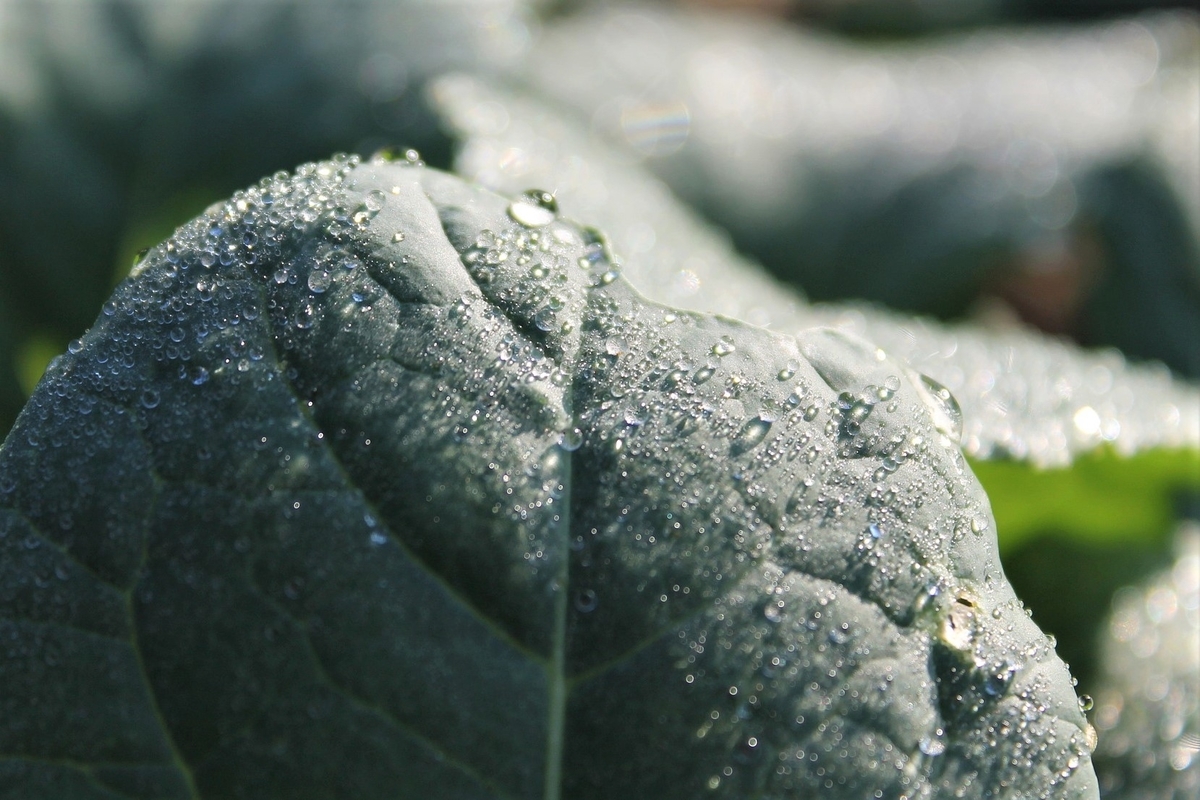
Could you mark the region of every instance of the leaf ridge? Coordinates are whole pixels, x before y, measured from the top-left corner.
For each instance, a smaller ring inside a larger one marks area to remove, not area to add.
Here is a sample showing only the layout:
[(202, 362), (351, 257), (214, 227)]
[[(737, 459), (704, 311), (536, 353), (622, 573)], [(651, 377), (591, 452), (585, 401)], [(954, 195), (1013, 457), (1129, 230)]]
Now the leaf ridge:
[[(402, 550), (404, 554), (465, 610), (484, 625), (500, 640), (536, 663), (545, 664), (545, 659), (519, 642), (478, 608), (414, 551), (386, 523), (386, 517), (356, 484), (342, 459), (325, 436), (318, 440), (322, 451), (343, 478), (345, 485), (353, 490), (383, 528), (389, 540)], [(277, 377), (294, 400), (297, 411), (313, 433), (321, 432), (322, 428), (313, 417), (309, 407), (283, 367), (283, 359), (273, 332), (268, 330), (265, 337), (270, 346), (273, 364)], [(268, 308), (266, 290), (262, 284), (254, 283), (263, 308)], [(351, 374), (329, 392), (334, 392), (338, 388), (354, 383), (355, 376)], [(377, 364), (395, 361), (389, 357), (368, 362), (364, 368)], [(390, 296), (395, 297), (388, 286), (377, 282), (378, 287)], [(338, 490), (306, 490), (312, 492)]]
[(127, 596), (132, 590), (128, 587), (122, 587), (98, 574), (88, 565), (79, 559), (69, 550), (46, 535), (39, 525), (35, 522), (23, 511), (16, 507), (0, 508), (0, 513), (7, 513), (23, 522), (33, 533), (38, 539), (48, 545), (70, 562), (78, 567), (97, 582), (114, 590), (123, 596)]
[(349, 687), (336, 680), (328, 670), (312, 641), (308, 623), (298, 618), (255, 584), (251, 583), (254, 593), (265, 603), (295, 627), (314, 667), (317, 679), (331, 690), (343, 697), (359, 710), (375, 716), (432, 752), (440, 763), (452, 766), (468, 777), (491, 790), (500, 800), (515, 800), (492, 781), (486, 779), (468, 765), (455, 757), (414, 727), (401, 721), (384, 707), (358, 695)]

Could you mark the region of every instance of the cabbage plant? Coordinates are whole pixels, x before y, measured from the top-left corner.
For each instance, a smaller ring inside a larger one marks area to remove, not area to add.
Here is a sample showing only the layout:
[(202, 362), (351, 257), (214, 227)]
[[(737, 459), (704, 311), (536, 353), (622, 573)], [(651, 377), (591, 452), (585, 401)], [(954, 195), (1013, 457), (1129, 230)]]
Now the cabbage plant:
[[(786, 219), (804, 204), (738, 209), (761, 175), (742, 159), (728, 175), (706, 154), (741, 134), (694, 119), (622, 111), (612, 138), (603, 95), (654, 74), (654, 67), (580, 82), (591, 68), (620, 69), (641, 44), (577, 64), (560, 54), (591, 50), (621, 24), (585, 15), (535, 23), (511, 2), (443, 12), (362, 2), (341, 15), (317, 7), (246, 14), (235, 31), (130, 2), (105, 7), (143, 67), (164, 42), (190, 42), (160, 85), (178, 110), (195, 103), (213, 121), (306, 121), (276, 152), (250, 139), (203, 136), (159, 115), (155, 149), (234, 154), (243, 167), (364, 134), (367, 115), (432, 153), (442, 172), (403, 147), (306, 163), (238, 191), (142, 252), (88, 330), (49, 364), (0, 450), (0, 795), (22, 798), (137, 798), (1078, 797), (1187, 797), (1196, 784), (1195, 616), (1190, 540), (1169, 579), (1119, 595), (1095, 710), (1007, 580), (1000, 551), (1051, 526), (1084, 541), (1169, 529), (1176, 485), (1200, 486), (1200, 393), (1167, 371), (1016, 328), (932, 321), (857, 303), (819, 304), (767, 274), (671, 193), (678, 191), (743, 237), (737, 219)], [(33, 125), (9, 79), (1, 102), (0, 163), (15, 178), (0, 200), (38, 207), (21, 155), (69, 133), (83, 140), (62, 170), (109, 180), (116, 162), (69, 123)], [(65, 87), (91, 80), (87, 101), (115, 121), (156, 85), (135, 67), (97, 75), (72, 60), (71, 14), (46, 3), (46, 47)], [(80, 217), (100, 242), (147, 192), (183, 196), (207, 161), (169, 161), (146, 184), (80, 180)], [(0, 252), (41, 265), (75, 264), (88, 239), (45, 237), (45, 217), (16, 213)], [(710, 22), (637, 12), (677, 48), (722, 49)], [(12, 293), (0, 298), (0, 362), (28, 311)], [(884, 182), (917, 180), (946, 161), (898, 159)], [(1083, 188), (1090, 159), (1120, 157), (1128, 140), (1099, 136), (1109, 150), (1085, 155), (1067, 181)], [(291, 59), (329, 67), (295, 83), (266, 80)], [(812, 144), (797, 136), (773, 140), (792, 171)], [(299, 100), (336, 97), (342, 115), (313, 116)], [(0, 44), (20, 17), (21, 3), (0, 4)], [(1167, 65), (1193, 55), (1185, 34), (1161, 52)], [(1182, 331), (1193, 323), (1187, 288), (1172, 298)], [(1111, 34), (1138, 58), (1144, 27)], [(962, 255), (934, 234), (929, 263)], [(1162, 160), (1181, 156), (1157, 130), (1146, 123)], [(803, 242), (819, 241), (821, 226), (804, 216)], [(28, 270), (28, 280), (54, 285), (54, 270)], [(37, 304), (83, 303), (46, 290)], [(348, 74), (363, 42), (378, 50)], [(237, 90), (203, 93), (235, 74)], [(1048, 211), (1017, 192), (1033, 219)]]
[(624, 279), (600, 231), (558, 218), (553, 196), (537, 191), (506, 199), (419, 164), (408, 158), (313, 163), (235, 194), (149, 252), (106, 304), (96, 325), (52, 364), (4, 445), (0, 463), (5, 577), (5, 777), (18, 795), (94, 797), (664, 797), (941, 796), (1095, 797), (1089, 754), (1097, 741), (1050, 641), (1033, 624), (1002, 575), (987, 499), (959, 451), (962, 415), (946, 388), (859, 338), (820, 327), (794, 337), (649, 301)]

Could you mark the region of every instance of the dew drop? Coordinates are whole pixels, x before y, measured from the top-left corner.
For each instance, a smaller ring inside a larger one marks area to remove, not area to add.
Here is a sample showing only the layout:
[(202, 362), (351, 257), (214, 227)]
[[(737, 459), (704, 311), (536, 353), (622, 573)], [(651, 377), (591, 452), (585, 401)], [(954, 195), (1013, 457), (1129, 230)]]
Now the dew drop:
[(617, 336), (613, 336), (605, 339), (605, 351), (607, 355), (618, 357), (628, 352), (629, 348), (628, 341), (623, 337)]
[(527, 228), (537, 228), (546, 226), (555, 220), (557, 216), (558, 206), (553, 194), (540, 190), (528, 190), (510, 203), (507, 209), (507, 213), (514, 221)]
[(376, 213), (382, 210), (386, 203), (387, 197), (383, 190), (376, 189), (369, 192), (365, 198), (364, 205), (367, 211)]
[(593, 611), (597, 608), (599, 602), (598, 597), (595, 591), (591, 589), (585, 589), (576, 593), (573, 602), (576, 609), (582, 613), (589, 613)]
[(312, 328), (314, 324), (316, 315), (316, 311), (311, 304), (306, 304), (297, 311), (295, 318), (295, 325), (298, 329), (305, 330)]
[(732, 353), (736, 350), (736, 346), (730, 337), (722, 337), (717, 343), (712, 346), (711, 352), (718, 357), (723, 357)]
[(940, 728), (935, 735), (922, 737), (919, 743), (919, 748), (923, 754), (933, 757), (940, 756), (948, 749), (942, 732)]
[(536, 312), (533, 319), (534, 324), (540, 331), (547, 332), (551, 331), (554, 327), (555, 323), (555, 313), (550, 307), (543, 307)]
[(559, 437), (558, 443), (559, 447), (568, 452), (572, 452), (579, 449), (583, 441), (583, 433), (581, 429), (577, 428), (572, 428), (571, 430), (562, 432)]
[(730, 449), (730, 454), (736, 456), (745, 453), (762, 443), (766, 437), (775, 419), (767, 415), (761, 414), (745, 423), (733, 440)]
[(160, 400), (160, 395), (156, 390), (148, 389), (142, 393), (140, 400), (143, 407), (147, 409), (152, 409), (158, 407)]
[(330, 273), (323, 269), (315, 269), (308, 275), (307, 284), (309, 290), (316, 294), (324, 293), (328, 289), (332, 282), (332, 277)]
[(946, 387), (926, 375), (921, 375), (920, 379), (923, 390), (920, 394), (926, 405), (932, 413), (934, 425), (939, 431), (945, 435), (957, 446), (961, 440), (962, 432), (962, 412), (957, 400)]
[(424, 163), (417, 149), (386, 146), (375, 151), (371, 157), (372, 161), (388, 163), (401, 163), (412, 166), (423, 166)]

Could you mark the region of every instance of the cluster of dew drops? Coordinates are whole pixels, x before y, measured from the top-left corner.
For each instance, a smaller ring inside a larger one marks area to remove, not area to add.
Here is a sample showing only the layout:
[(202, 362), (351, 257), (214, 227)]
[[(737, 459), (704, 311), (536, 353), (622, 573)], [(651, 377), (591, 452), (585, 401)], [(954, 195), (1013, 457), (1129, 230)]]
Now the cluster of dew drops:
[[(134, 392), (140, 381), (133, 371), (135, 350), (149, 346), (156, 361), (176, 364), (179, 378), (199, 387), (209, 382), (212, 370), (243, 372), (265, 355), (250, 336), (237, 336), (238, 327), (259, 324), (263, 294), (245, 288), (265, 279), (277, 285), (303, 286), (313, 298), (328, 292), (335, 281), (350, 279), (364, 270), (361, 261), (338, 243), (365, 226), (384, 208), (387, 198), (383, 190), (370, 191), (357, 208), (341, 206), (339, 186), (361, 160), (355, 155), (338, 155), (330, 161), (302, 165), (292, 174), (281, 171), (209, 210), (154, 250), (139, 254), (132, 274), (140, 279), (103, 306), (105, 318), (131, 317), (139, 325), (109, 325), (102, 340), (91, 344), (92, 390)], [(530, 279), (553, 283), (562, 265), (544, 257), (554, 233), (539, 233), (557, 219), (557, 207), (551, 194), (532, 190), (514, 199), (506, 210), (524, 230), (497, 235), (484, 230), (468, 263), (476, 280), (486, 284), (489, 271), (512, 251), (527, 259)], [(876, 404), (889, 402), (899, 386), (889, 383), (875, 389), (876, 396), (842, 395), (830, 423), (834, 437), (854, 444)], [(538, 307), (532, 319), (539, 331), (568, 333), (571, 322), (558, 319), (567, 301), (553, 291), (536, 288), (524, 299)], [(600, 236), (586, 242), (578, 265), (588, 270), (594, 287), (616, 280), (619, 273)], [(925, 388), (941, 408), (953, 439), (961, 434), (961, 414), (948, 391), (930, 381)], [(740, 430), (736, 447), (748, 452), (766, 439), (775, 419), (761, 414)], [(289, 248), (317, 232), (321, 241), (302, 275)], [(300, 332), (312, 327), (319, 312), (315, 302), (301, 302), (288, 323)], [(970, 648), (969, 638), (954, 627), (969, 620), (961, 620), (951, 615), (941, 640), (961, 650)], [(423, 166), (417, 152), (384, 150), (372, 157), (377, 161)], [(214, 334), (220, 334), (223, 351), (215, 361), (206, 353), (206, 366), (193, 362), (198, 349)], [(908, 453), (887, 454), (874, 478), (878, 482), (902, 465)], [(579, 612), (594, 611), (599, 599), (590, 588), (574, 600)], [(145, 388), (137, 399), (144, 409), (153, 409), (161, 402), (157, 391)], [(719, 360), (737, 349), (731, 338), (714, 343), (712, 353)], [(559, 442), (565, 451), (580, 446), (580, 432), (568, 430)], [(370, 281), (352, 298), (368, 309), (372, 298)], [(558, 384), (570, 379), (562, 369), (550, 367), (546, 373)], [(945, 746), (937, 741), (923, 744), (925, 755), (939, 755)], [(81, 354), (90, 344), (82, 338), (70, 344), (70, 353)], [(694, 375), (697, 383), (706, 381), (716, 367), (706, 366)], [(818, 406), (808, 405), (802, 412), (806, 422), (817, 416)], [(780, 372), (780, 380), (791, 379), (795, 371), (790, 365)], [(167, 332), (143, 342), (146, 329)], [(618, 341), (613, 346), (619, 355), (628, 347)], [(396, 230), (392, 241), (402, 241), (405, 233)], [(267, 312), (280, 310), (268, 298)]]
[[(209, 208), (202, 216), (177, 230), (165, 243), (136, 255), (131, 276), (138, 279), (103, 305), (103, 317), (132, 319), (137, 326), (108, 325), (102, 342), (93, 342), (92, 362), (97, 366), (112, 365), (98, 389), (122, 388), (136, 348), (150, 348), (156, 361), (178, 363), (178, 376), (200, 387), (209, 381), (213, 370), (228, 369), (243, 372), (266, 354), (246, 336), (223, 336), (223, 353), (207, 354), (206, 365), (192, 363), (197, 351), (210, 336), (257, 323), (264, 306), (262, 294), (251, 289), (256, 279), (281, 286), (302, 284), (313, 297), (325, 293), (336, 280), (362, 272), (362, 262), (341, 244), (355, 228), (361, 229), (383, 208), (386, 198), (382, 191), (371, 191), (355, 209), (340, 204), (339, 185), (360, 162), (359, 156), (339, 154), (329, 161), (303, 164), (292, 173), (281, 171)], [(303, 302), (288, 321), (297, 330), (311, 329), (318, 313), (315, 303)], [(316, 232), (322, 240), (311, 258), (304, 260), (308, 271), (296, 267), (292, 249)], [(372, 159), (416, 166), (424, 165), (416, 151), (382, 150)], [(353, 298), (367, 307), (380, 293), (368, 282)], [(147, 389), (141, 399), (143, 407), (152, 408), (158, 403), (156, 392)], [(69, 344), (69, 353), (80, 354), (89, 342), (84, 337)], [(147, 327), (167, 332), (165, 337), (146, 337), (142, 330)], [(276, 300), (266, 299), (266, 311), (279, 312)]]

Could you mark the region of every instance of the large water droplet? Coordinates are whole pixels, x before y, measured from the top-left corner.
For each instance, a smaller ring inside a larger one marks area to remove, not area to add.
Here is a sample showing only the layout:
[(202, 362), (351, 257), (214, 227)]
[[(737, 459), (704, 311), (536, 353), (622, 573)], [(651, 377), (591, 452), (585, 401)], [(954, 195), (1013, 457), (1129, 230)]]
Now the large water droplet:
[(553, 194), (540, 190), (529, 190), (511, 202), (507, 210), (508, 215), (516, 222), (527, 228), (545, 227), (556, 219), (558, 208)]
[(382, 190), (376, 189), (369, 192), (366, 197), (364, 203), (366, 210), (373, 212), (379, 212), (385, 206), (387, 197)]
[(326, 270), (318, 268), (310, 272), (307, 281), (308, 288), (315, 294), (323, 293), (328, 289), (332, 282), (332, 275)]
[(572, 452), (579, 449), (583, 442), (583, 433), (581, 429), (577, 428), (572, 428), (571, 430), (562, 432), (559, 437), (558, 444), (565, 451)]
[(744, 424), (732, 442), (730, 449), (730, 454), (736, 456), (747, 452), (762, 443), (766, 437), (775, 419), (766, 414), (760, 414)]
[(960, 444), (962, 433), (962, 413), (957, 400), (946, 387), (926, 375), (920, 375), (920, 381), (923, 391), (919, 393), (932, 415), (935, 427), (956, 445)]
[(919, 743), (919, 748), (921, 752), (928, 756), (934, 757), (942, 755), (948, 749), (940, 728), (935, 735), (922, 737)]
[(736, 346), (730, 337), (723, 337), (711, 348), (711, 352), (718, 357), (723, 357), (732, 353), (736, 350)]

